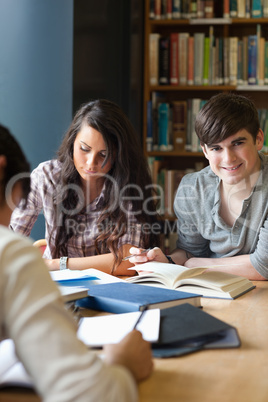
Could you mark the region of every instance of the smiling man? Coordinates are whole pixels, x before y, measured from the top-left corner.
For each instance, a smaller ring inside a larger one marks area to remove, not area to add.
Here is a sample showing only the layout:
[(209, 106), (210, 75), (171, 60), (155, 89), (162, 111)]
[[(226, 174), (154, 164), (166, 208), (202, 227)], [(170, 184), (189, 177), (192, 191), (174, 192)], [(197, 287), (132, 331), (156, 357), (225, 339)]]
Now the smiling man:
[[(172, 252), (170, 261), (187, 267), (210, 266), (218, 270), (243, 276), (253, 280), (259, 280), (268, 279), (268, 156), (260, 152), (264, 142), (264, 135), (260, 127), (258, 113), (253, 103), (247, 97), (230, 94), (222, 93), (211, 98), (203, 107), (197, 117), (195, 127), (198, 136), (205, 156), (209, 162), (209, 166), (199, 172), (194, 173), (184, 176), (178, 189), (174, 204), (175, 213), (178, 219), (178, 232), (177, 249)], [(131, 263), (139, 263), (149, 260), (167, 262), (167, 258), (160, 249), (154, 248), (148, 252), (146, 256), (130, 258)], [(129, 251), (137, 254), (137, 249), (133, 248)]]

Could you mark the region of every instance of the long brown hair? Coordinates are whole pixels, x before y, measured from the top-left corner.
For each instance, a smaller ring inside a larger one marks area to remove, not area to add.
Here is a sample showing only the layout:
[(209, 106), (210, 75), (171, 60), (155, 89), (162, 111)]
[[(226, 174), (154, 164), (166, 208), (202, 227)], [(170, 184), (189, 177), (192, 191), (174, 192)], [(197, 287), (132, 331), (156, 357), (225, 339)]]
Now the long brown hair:
[[(98, 218), (98, 223), (103, 229), (96, 239), (95, 244), (97, 253), (102, 253), (109, 249), (115, 256), (115, 266), (119, 264), (122, 258), (118, 250), (118, 243), (121, 236), (129, 230), (127, 209), (129, 202), (120, 200), (111, 210), (110, 206), (112, 201), (118, 198), (117, 189), (124, 189), (124, 199), (131, 199), (131, 213), (134, 213), (138, 223), (145, 224), (147, 229), (143, 234), (144, 247), (159, 245), (159, 235), (154, 233), (155, 225), (158, 220), (150, 172), (136, 133), (130, 121), (119, 107), (111, 101), (100, 99), (88, 103), (82, 106), (75, 115), (70, 127), (58, 151), (58, 159), (61, 163), (61, 188), (68, 188), (61, 201), (65, 211), (74, 210), (79, 202), (77, 192), (67, 185), (73, 184), (81, 186), (81, 181), (73, 161), (73, 149), (75, 139), (83, 124), (87, 124), (102, 134), (107, 150), (107, 155), (103, 164), (111, 157), (112, 165), (109, 175), (113, 180), (106, 180), (104, 188), (104, 202)], [(66, 243), (74, 234), (70, 230), (68, 234), (65, 229), (65, 222), (68, 217), (66, 213), (62, 212), (61, 225), (57, 227), (56, 244), (57, 255), (52, 258), (66, 255)], [(142, 197), (138, 196), (138, 188), (142, 193)], [(144, 202), (146, 199), (146, 211)], [(115, 187), (112, 182), (116, 183)]]

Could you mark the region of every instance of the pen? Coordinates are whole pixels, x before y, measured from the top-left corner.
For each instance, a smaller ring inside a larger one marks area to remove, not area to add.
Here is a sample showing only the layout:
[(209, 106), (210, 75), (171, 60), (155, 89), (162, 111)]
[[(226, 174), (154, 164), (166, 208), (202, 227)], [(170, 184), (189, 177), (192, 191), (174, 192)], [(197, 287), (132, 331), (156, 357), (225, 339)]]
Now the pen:
[(148, 252), (148, 251), (152, 249), (153, 248), (149, 248), (145, 250), (144, 250), (139, 254), (133, 254), (126, 257), (121, 260), (124, 261), (125, 261), (133, 257), (139, 256), (143, 254)]
[(142, 307), (141, 313), (138, 318), (133, 328), (133, 330), (136, 329), (137, 326), (141, 320), (144, 314), (148, 309), (148, 305), (146, 305)]

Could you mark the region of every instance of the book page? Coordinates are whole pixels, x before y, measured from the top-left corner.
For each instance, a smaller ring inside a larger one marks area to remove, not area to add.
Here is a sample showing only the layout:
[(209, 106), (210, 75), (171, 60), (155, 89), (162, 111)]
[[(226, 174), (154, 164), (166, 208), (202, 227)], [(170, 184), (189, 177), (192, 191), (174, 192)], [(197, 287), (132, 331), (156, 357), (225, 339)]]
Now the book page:
[[(100, 347), (105, 344), (116, 343), (120, 342), (124, 336), (128, 334), (133, 329), (136, 322), (141, 313), (142, 312), (132, 312), (130, 313), (126, 313), (92, 317), (85, 317), (81, 319), (78, 331), (78, 337), (87, 345), (93, 347)], [(145, 312), (141, 320), (137, 326), (137, 328), (142, 334), (144, 339), (150, 342), (156, 342), (159, 336), (160, 316), (160, 309), (150, 309)]]
[(67, 270), (50, 271), (50, 274), (53, 281), (62, 281), (60, 282), (67, 281), (65, 282), (71, 281), (77, 279), (84, 280), (82, 279), (89, 280), (90, 280), (92, 284), (106, 283), (110, 283), (114, 282), (123, 281), (123, 280), (114, 276), (98, 270), (97, 269), (89, 268), (91, 269), (81, 270), (73, 270), (65, 269)]
[[(177, 280), (181, 280), (185, 278), (190, 278), (194, 276), (198, 275), (205, 271), (208, 267), (200, 268), (187, 268), (183, 266), (175, 264), (164, 263), (154, 262), (149, 262), (137, 265), (134, 267), (129, 268), (129, 270), (136, 270), (141, 278), (144, 275), (148, 275), (148, 280), (149, 278), (148, 272), (152, 274), (149, 276), (159, 279), (159, 281), (165, 285), (170, 288), (174, 288), (175, 284)], [(135, 277), (128, 279), (126, 280), (130, 282), (135, 282)]]
[(14, 342), (10, 339), (6, 339), (0, 342), (0, 388), (6, 385), (23, 386), (32, 387), (32, 382), (29, 376), (25, 370), (21, 362), (19, 362), (15, 353), (15, 347)]

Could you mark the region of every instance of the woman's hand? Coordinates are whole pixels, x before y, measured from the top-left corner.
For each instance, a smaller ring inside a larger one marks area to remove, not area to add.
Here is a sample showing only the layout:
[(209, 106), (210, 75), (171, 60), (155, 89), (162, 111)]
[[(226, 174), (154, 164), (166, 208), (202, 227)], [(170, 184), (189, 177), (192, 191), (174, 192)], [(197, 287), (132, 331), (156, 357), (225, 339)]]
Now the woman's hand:
[(160, 248), (156, 247), (150, 250), (146, 253), (141, 254), (144, 250), (144, 249), (133, 247), (131, 247), (129, 251), (131, 252), (129, 253), (134, 255), (128, 260), (135, 265), (151, 261), (154, 261), (166, 263), (168, 262), (166, 257), (165, 255)]
[(59, 270), (59, 261), (61, 260), (57, 259), (44, 259), (44, 261), (49, 269), (49, 271), (54, 271)]

